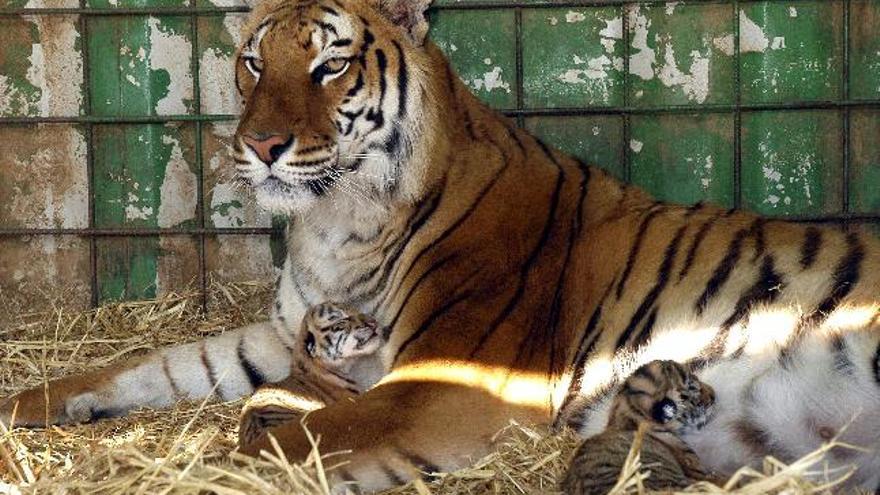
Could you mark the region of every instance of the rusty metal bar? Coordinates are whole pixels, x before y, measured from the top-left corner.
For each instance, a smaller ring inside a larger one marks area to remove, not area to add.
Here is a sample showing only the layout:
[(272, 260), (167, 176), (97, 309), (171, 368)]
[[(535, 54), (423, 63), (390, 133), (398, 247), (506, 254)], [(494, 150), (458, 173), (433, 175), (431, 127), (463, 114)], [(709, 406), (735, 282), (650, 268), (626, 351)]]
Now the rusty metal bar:
[[(242, 6), (222, 7), (145, 7), (99, 8), (81, 7), (77, 8), (16, 8), (0, 9), (0, 16), (23, 15), (63, 15), (80, 14), (92, 16), (160, 15), (221, 15), (231, 13), (247, 13), (252, 9)], [(622, 6), (627, 4), (640, 5), (666, 4), (668, 0), (535, 0), (490, 0), (488, 1), (472, 1), (465, 3), (453, 1), (439, 2), (431, 8), (441, 10), (483, 10), (521, 8), (539, 9), (544, 8), (568, 8)], [(690, 0), (682, 3), (695, 4), (728, 4), (730, 0)], [(743, 2), (757, 2), (766, 0), (739, 0)], [(769, 0), (781, 2), (783, 0)]]
[[(509, 117), (567, 116), (610, 115), (628, 114), (633, 115), (726, 113), (801, 110), (847, 109), (860, 108), (880, 108), (880, 100), (874, 99), (860, 100), (785, 102), (735, 104), (675, 105), (639, 107), (625, 106), (617, 106), (582, 108), (501, 109), (500, 112)], [(157, 124), (176, 122), (213, 122), (234, 121), (239, 118), (235, 115), (201, 115), (148, 116), (140, 117), (104, 117), (82, 116), (60, 117), (0, 117), (0, 125), (9, 124)]]
[[(847, 214), (851, 209), (850, 201), (851, 160), (850, 151), (850, 130), (851, 107), (844, 107), (842, 111), (843, 123), (841, 133), (843, 175), (842, 186), (842, 211)], [(850, 100), (850, 77), (851, 55), (850, 25), (851, 19), (851, 0), (843, 0), (844, 13), (843, 26), (843, 49), (842, 100)]]
[(629, 15), (633, 4), (627, 4), (620, 7), (622, 28), (623, 56), (623, 110), (621, 111), (623, 120), (622, 125), (622, 137), (623, 180), (628, 183), (631, 182), (632, 170), (630, 155), (631, 127), (631, 117), (634, 113), (630, 103), (631, 84), (630, 61), (632, 51), (630, 34)]
[(193, 229), (179, 228), (121, 228), (47, 229), (5, 228), (0, 228), (0, 237), (22, 236), (57, 235), (107, 237), (122, 237), (126, 236), (137, 237), (168, 236), (184, 236), (203, 235), (207, 236), (222, 235), (269, 235), (277, 233), (280, 229), (267, 228), (197, 228)]

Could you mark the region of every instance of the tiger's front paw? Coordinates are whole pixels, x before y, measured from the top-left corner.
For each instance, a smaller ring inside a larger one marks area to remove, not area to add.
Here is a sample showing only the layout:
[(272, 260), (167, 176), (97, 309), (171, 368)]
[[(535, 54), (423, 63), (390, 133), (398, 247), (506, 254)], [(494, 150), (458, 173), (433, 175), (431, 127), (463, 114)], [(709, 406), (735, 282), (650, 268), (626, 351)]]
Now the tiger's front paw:
[(87, 386), (59, 380), (44, 386), (36, 387), (22, 392), (4, 400), (0, 401), (0, 420), (8, 427), (42, 427), (52, 425), (62, 425), (88, 422), (108, 415), (101, 412), (100, 401), (96, 393)]

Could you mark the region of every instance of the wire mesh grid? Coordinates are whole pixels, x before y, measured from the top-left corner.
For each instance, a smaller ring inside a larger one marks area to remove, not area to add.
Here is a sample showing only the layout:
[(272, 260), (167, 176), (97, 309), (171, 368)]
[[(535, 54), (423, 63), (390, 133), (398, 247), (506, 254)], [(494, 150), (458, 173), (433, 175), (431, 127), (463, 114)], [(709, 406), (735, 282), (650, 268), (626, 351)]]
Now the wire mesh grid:
[[(433, 8), (439, 11), (470, 10), (513, 10), (515, 17), (515, 107), (500, 110), (523, 127), (528, 117), (606, 115), (622, 117), (622, 145), (625, 149), (631, 141), (631, 117), (641, 115), (691, 114), (732, 114), (734, 123), (733, 156), (734, 207), (742, 207), (743, 115), (747, 113), (792, 110), (838, 110), (843, 121), (840, 138), (842, 152), (843, 174), (840, 213), (827, 215), (786, 217), (798, 222), (878, 223), (880, 215), (852, 213), (849, 202), (851, 148), (850, 139), (850, 113), (852, 109), (880, 109), (880, 99), (850, 99), (850, 48), (851, 0), (838, 0), (843, 8), (841, 98), (830, 101), (789, 101), (769, 103), (744, 103), (742, 95), (741, 52), (741, 4), (753, 3), (759, 0), (696, 0), (676, 3), (695, 4), (727, 4), (733, 7), (734, 98), (732, 103), (689, 105), (633, 105), (630, 94), (633, 77), (630, 66), (633, 46), (628, 11), (634, 7), (666, 4), (666, 0), (520, 1), (470, 1), (440, 0)], [(74, 236), (89, 239), (89, 275), (92, 307), (99, 305), (97, 239), (112, 237), (190, 236), (197, 239), (198, 281), (203, 311), (208, 309), (207, 285), (206, 240), (209, 236), (283, 236), (283, 227), (257, 228), (227, 228), (209, 227), (205, 221), (204, 159), (202, 130), (205, 124), (235, 121), (236, 115), (203, 113), (201, 102), (198, 20), (203, 17), (246, 13), (249, 9), (243, 6), (225, 7), (135, 7), (97, 8), (89, 7), (87, 0), (79, 0), (78, 8), (0, 8), (0, 18), (25, 15), (56, 16), (77, 15), (82, 42), (84, 81), (90, 81), (88, 20), (99, 17), (152, 16), (187, 16), (191, 22), (191, 70), (193, 77), (194, 114), (135, 116), (95, 116), (90, 85), (85, 86), (82, 115), (66, 117), (0, 117), (0, 126), (30, 124), (78, 124), (84, 126), (87, 146), (88, 206), (88, 228), (0, 228), (0, 238), (35, 236)], [(195, 166), (198, 178), (196, 196), (197, 225), (192, 228), (99, 228), (95, 218), (95, 126), (103, 124), (165, 124), (175, 122), (190, 123), (195, 129)], [(524, 101), (523, 12), (528, 9), (579, 8), (586, 7), (616, 7), (622, 20), (623, 62), (623, 106), (603, 106), (579, 108), (528, 108)], [(632, 174), (629, 152), (623, 148), (623, 179), (630, 181)], [(782, 0), (761, 0), (770, 3)]]

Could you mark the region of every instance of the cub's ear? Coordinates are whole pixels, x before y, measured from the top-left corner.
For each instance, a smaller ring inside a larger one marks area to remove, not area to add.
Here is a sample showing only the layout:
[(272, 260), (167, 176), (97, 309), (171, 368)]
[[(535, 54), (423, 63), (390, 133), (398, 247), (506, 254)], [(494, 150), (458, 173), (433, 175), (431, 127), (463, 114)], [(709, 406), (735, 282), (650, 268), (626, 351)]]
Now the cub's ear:
[(433, 0), (371, 0), (370, 3), (392, 22), (406, 31), (413, 42), (418, 46), (423, 46), (429, 29), (429, 25), (425, 14)]

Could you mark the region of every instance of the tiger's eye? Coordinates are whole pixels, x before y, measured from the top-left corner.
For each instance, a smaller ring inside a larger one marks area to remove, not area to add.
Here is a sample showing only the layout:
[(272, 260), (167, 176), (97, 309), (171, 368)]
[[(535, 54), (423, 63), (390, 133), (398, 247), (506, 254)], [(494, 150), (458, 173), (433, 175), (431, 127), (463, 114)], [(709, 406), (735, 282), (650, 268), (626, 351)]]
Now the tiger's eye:
[(336, 73), (344, 69), (348, 62), (347, 60), (339, 58), (331, 59), (324, 63), (325, 71), (329, 74)]
[(255, 76), (261, 74), (264, 68), (264, 64), (263, 60), (252, 57), (249, 57), (244, 59), (246, 68)]

